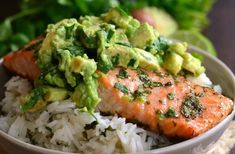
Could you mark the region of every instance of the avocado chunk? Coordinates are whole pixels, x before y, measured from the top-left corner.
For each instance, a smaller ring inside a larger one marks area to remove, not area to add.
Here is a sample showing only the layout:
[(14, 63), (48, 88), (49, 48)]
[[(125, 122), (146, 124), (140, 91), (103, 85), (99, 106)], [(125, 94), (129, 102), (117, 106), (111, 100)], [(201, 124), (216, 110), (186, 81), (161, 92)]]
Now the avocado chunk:
[[(126, 46), (115, 44), (104, 50), (100, 55), (100, 61), (98, 62), (98, 66), (101, 71), (106, 70), (112, 69), (113, 67), (120, 66), (127, 68), (127, 67), (136, 68), (138, 67), (139, 63), (139, 57), (135, 50), (132, 48)], [(105, 66), (108, 69), (104, 69)], [(103, 71), (106, 72), (108, 71)]]
[(136, 31), (134, 30), (140, 26), (140, 22), (132, 17), (127, 15), (124, 11), (119, 8), (116, 8), (112, 9), (107, 13), (102, 16), (103, 20), (110, 23), (112, 22), (117, 25), (117, 26), (126, 30), (127, 35), (129, 35), (133, 32)]
[(26, 112), (26, 111), (29, 112), (34, 112), (39, 110), (46, 106), (47, 102), (46, 103), (43, 99), (44, 94), (45, 95), (44, 89), (42, 88), (36, 88), (31, 91), (31, 92), (26, 95), (22, 97), (21, 98), (21, 111)]
[(139, 67), (140, 67), (147, 70), (156, 70), (160, 68), (159, 64), (155, 56), (154, 57), (151, 53), (147, 52), (144, 50), (138, 48), (134, 48), (134, 49), (138, 55), (139, 63)]
[[(107, 33), (115, 33), (115, 26), (110, 24), (108, 24), (101, 20), (100, 18), (91, 16), (84, 16), (86, 17), (81, 17), (80, 20), (81, 25), (79, 26), (78, 27), (78, 36), (81, 41), (85, 46), (85, 47), (94, 49), (98, 47), (97, 39), (97, 32), (101, 30), (105, 31)], [(110, 37), (110, 34), (106, 34), (109, 35)]]
[(84, 57), (78, 56), (73, 58), (71, 62), (71, 71), (75, 73), (79, 73), (83, 76), (85, 75), (87, 76), (91, 76), (94, 72), (95, 74), (96, 68), (97, 70), (96, 62), (92, 59), (88, 59), (88, 58), (85, 54)]
[(47, 82), (51, 85), (61, 87), (65, 87), (66, 83), (64, 79), (63, 80), (62, 76), (55, 72), (48, 72), (50, 73), (46, 74), (44, 78), (46, 81)]
[(93, 112), (95, 108), (96, 105), (100, 102), (100, 98), (99, 98), (97, 90), (98, 86), (97, 80), (93, 77), (91, 76), (84, 78), (84, 82), (79, 83), (79, 84), (75, 89), (75, 90), (72, 95), (71, 98), (72, 101), (76, 102), (77, 106), (80, 108), (85, 108), (89, 111)]
[(119, 44), (131, 47), (131, 45), (127, 36), (126, 35), (124, 30), (122, 29), (116, 29), (115, 36), (115, 40), (113, 41), (117, 44)]
[(182, 56), (186, 53), (187, 49), (187, 43), (183, 42), (185, 43), (181, 43), (177, 42), (178, 43), (173, 43), (170, 45), (169, 46), (168, 51), (174, 52), (180, 55), (181, 56)]
[(181, 71), (184, 59), (183, 61), (183, 58), (181, 56), (174, 52), (168, 52), (164, 57), (164, 61), (163, 65), (165, 69), (166, 69), (171, 73), (174, 75), (176, 75)]
[(198, 59), (194, 57), (189, 53), (185, 53), (183, 56), (184, 61), (183, 64), (183, 68), (188, 71), (192, 73), (195, 76), (197, 76), (204, 72), (205, 72), (205, 68), (202, 66), (201, 65), (201, 61)]
[(145, 23), (146, 24), (143, 24), (135, 30), (135, 32), (131, 35), (130, 40), (131, 44), (135, 47), (137, 47), (143, 49), (147, 46), (152, 44), (156, 38), (153, 27), (152, 27), (149, 25)]
[(62, 49), (68, 46), (73, 46), (75, 41), (75, 35), (77, 27), (79, 24), (76, 19), (65, 19), (53, 25), (49, 25), (47, 29), (47, 34), (43, 42), (39, 51), (38, 58), (38, 63), (41, 69), (47, 68), (51, 65), (53, 65), (52, 62), (52, 55), (55, 49)]
[(62, 88), (57, 88), (48, 87), (44, 88), (45, 93), (44, 98), (46, 102), (60, 101), (66, 99), (68, 96), (68, 91), (66, 89)]

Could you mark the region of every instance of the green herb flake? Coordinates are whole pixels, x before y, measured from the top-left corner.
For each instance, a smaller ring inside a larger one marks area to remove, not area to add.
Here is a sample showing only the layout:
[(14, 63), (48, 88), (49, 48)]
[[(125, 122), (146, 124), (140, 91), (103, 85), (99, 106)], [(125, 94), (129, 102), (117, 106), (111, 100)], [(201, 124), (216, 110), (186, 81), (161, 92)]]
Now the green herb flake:
[(163, 86), (168, 87), (169, 87), (173, 85), (173, 83), (172, 82), (168, 82)]
[(164, 73), (157, 71), (153, 72), (159, 77), (164, 77), (165, 76)]
[(38, 102), (40, 100), (43, 98), (44, 93), (42, 88), (35, 88), (37, 89), (33, 89), (29, 96), (28, 100), (21, 106), (21, 110), (24, 112), (25, 112), (33, 108)]
[(92, 123), (88, 124), (85, 125), (84, 129), (86, 130), (95, 129), (97, 124), (98, 124), (98, 121), (93, 121)]
[(144, 89), (143, 85), (140, 85), (136, 91), (134, 91), (134, 93), (132, 95), (133, 99), (136, 100), (140, 100), (141, 102), (145, 102), (147, 98), (147, 96), (150, 92), (151, 94), (151, 91), (145, 90)]
[(116, 84), (115, 82), (114, 88), (118, 89), (119, 90), (125, 94), (128, 94), (129, 92), (128, 88), (124, 85), (122, 85), (122, 84), (117, 82)]
[(111, 58), (111, 61), (113, 65), (113, 67), (115, 67), (119, 64), (120, 56), (119, 54), (116, 55)]
[(195, 118), (202, 113), (203, 109), (203, 107), (198, 98), (194, 95), (190, 95), (186, 96), (186, 97), (181, 107), (181, 112), (183, 116), (190, 119), (194, 119)]
[(127, 66), (130, 67), (134, 67), (135, 64), (137, 60), (135, 59), (131, 59), (128, 64)]
[(85, 139), (88, 139), (88, 135), (86, 131), (83, 131), (82, 134)]
[(166, 111), (165, 115), (167, 118), (172, 117), (176, 117), (177, 115), (175, 109), (171, 108), (169, 108), (167, 112)]
[(116, 44), (128, 47), (132, 48), (130, 47), (132, 47), (130, 43), (124, 42), (116, 42)]
[(122, 69), (121, 70), (120, 68), (119, 73), (117, 76), (116, 74), (117, 78), (124, 79), (128, 78), (129, 76), (126, 70)]
[(102, 134), (105, 138), (106, 136), (107, 131), (115, 131), (117, 129), (114, 129), (110, 126), (109, 126), (106, 128), (105, 129), (102, 133), (101, 131), (101, 136)]
[(153, 82), (153, 87), (160, 87), (164, 85), (160, 82)]
[(165, 114), (161, 113), (162, 112), (157, 112), (157, 116), (159, 120), (163, 120), (167, 118), (166, 117)]
[(169, 100), (174, 100), (175, 98), (175, 94), (173, 93), (169, 93), (168, 92), (167, 97)]
[(163, 113), (159, 110), (156, 111), (157, 118), (160, 120), (164, 120), (164, 119), (173, 117), (177, 117), (177, 113), (176, 113), (175, 109), (171, 108), (170, 107), (166, 113)]
[(112, 66), (105, 63), (103, 60), (99, 59), (98, 58), (97, 68), (103, 72), (104, 73), (108, 73), (108, 71), (112, 69)]
[(195, 93), (195, 96), (200, 97), (202, 97), (206, 94), (202, 93)]
[(44, 127), (52, 134), (53, 133), (52, 128), (51, 128), (47, 126)]

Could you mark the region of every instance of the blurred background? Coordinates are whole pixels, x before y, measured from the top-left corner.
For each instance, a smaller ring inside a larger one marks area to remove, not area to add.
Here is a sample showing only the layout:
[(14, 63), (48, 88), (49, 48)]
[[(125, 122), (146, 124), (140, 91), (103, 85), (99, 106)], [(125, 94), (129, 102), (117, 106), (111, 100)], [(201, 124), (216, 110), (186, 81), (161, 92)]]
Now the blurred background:
[(89, 0), (45, 0), (41, 1), (37, 0), (1, 0), (0, 11), (0, 57), (12, 51), (16, 50), (33, 38), (44, 32), (47, 24), (52, 23), (64, 18), (73, 17), (77, 18), (81, 15), (98, 15), (106, 11), (111, 7), (120, 7), (139, 20), (143, 22), (147, 22), (154, 26), (161, 34), (171, 38), (175, 38), (184, 41), (186, 41), (200, 48), (207, 50), (210, 54), (219, 58), (231, 68), (235, 74), (235, 0), (153, 0)]

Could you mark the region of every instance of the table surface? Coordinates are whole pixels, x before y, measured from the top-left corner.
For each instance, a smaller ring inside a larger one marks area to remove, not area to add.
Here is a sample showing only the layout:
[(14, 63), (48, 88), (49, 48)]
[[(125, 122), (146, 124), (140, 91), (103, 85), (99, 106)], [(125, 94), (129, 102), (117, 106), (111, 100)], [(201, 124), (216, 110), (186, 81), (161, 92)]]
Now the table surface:
[[(214, 44), (216, 49), (218, 52), (218, 56), (235, 74), (235, 20), (235, 0), (218, 0), (213, 9), (209, 14), (209, 17), (211, 22), (210, 26), (205, 29), (205, 33), (211, 40)], [(6, 16), (14, 14), (18, 9), (17, 4), (20, 2), (17, 0), (11, 0), (10, 2), (7, 0), (3, 0), (1, 1), (0, 10), (0, 20), (3, 20)], [(231, 153), (235, 154), (235, 149), (233, 149)], [(0, 154), (2, 154), (2, 152), (0, 149)]]
[(235, 73), (235, 22), (235, 0), (219, 0), (215, 5), (212, 11), (209, 15), (211, 23), (209, 27), (205, 30), (205, 34), (211, 39), (214, 44), (216, 49), (217, 49), (219, 58), (220, 59), (228, 66), (229, 66), (231, 70)]

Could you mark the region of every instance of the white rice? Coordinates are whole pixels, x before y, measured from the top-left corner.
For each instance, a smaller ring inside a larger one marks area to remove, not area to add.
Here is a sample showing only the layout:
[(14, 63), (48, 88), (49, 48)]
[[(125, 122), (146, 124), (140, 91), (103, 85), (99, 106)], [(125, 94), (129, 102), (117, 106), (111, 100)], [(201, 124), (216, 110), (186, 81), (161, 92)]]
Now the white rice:
[(209, 79), (205, 73), (202, 73), (201, 75), (197, 77), (189, 76), (188, 75), (187, 79), (196, 84), (202, 86), (206, 87), (210, 87), (214, 89), (216, 92), (221, 93), (222, 93), (222, 89), (220, 85), (213, 85), (213, 84), (210, 79)]
[[(47, 106), (44, 111), (33, 113), (21, 113), (19, 106), (21, 96), (27, 94), (32, 88), (30, 82), (19, 77), (13, 77), (7, 82), (6, 87), (5, 98), (0, 103), (2, 110), (5, 114), (0, 116), (0, 129), (12, 136), (26, 142), (34, 144), (43, 147), (68, 152), (91, 153), (119, 153), (123, 152), (134, 153), (149, 150), (154, 146), (166, 146), (171, 143), (164, 137), (149, 132), (141, 128), (139, 128), (134, 124), (126, 122), (125, 118), (121, 118), (116, 116), (103, 116), (95, 112), (93, 116), (85, 112), (79, 112), (75, 104), (69, 100), (54, 102)], [(97, 119), (99, 123), (92, 129), (85, 130), (84, 126), (87, 126)]]

